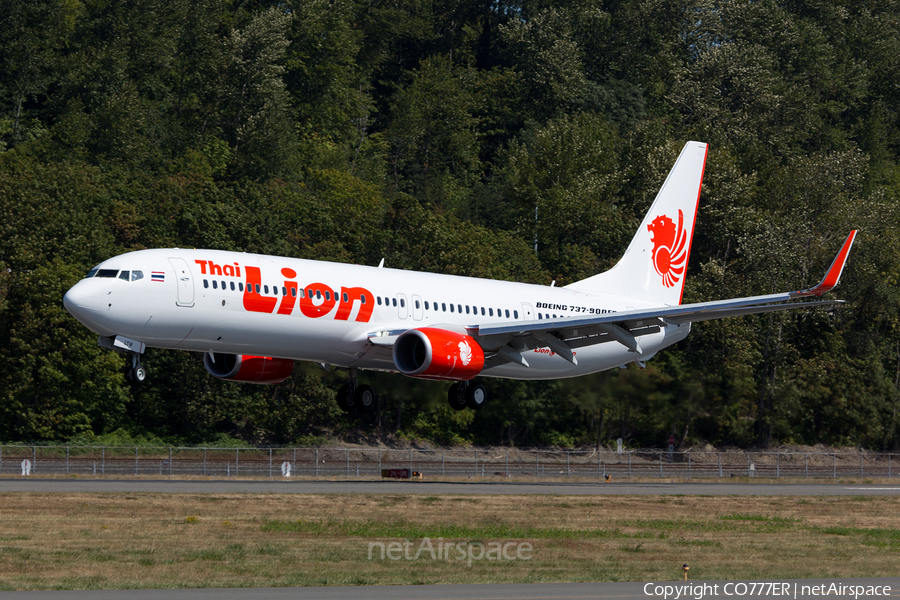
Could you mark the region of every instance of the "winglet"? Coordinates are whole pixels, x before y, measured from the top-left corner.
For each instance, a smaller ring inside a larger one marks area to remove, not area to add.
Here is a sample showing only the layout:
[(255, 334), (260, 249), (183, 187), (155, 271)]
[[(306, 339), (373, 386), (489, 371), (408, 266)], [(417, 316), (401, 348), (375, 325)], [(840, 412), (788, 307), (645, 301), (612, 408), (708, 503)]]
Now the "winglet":
[(808, 289), (790, 293), (791, 298), (811, 296), (813, 295), (820, 296), (832, 290), (838, 283), (856, 235), (858, 230), (851, 231), (822, 281), (814, 287)]

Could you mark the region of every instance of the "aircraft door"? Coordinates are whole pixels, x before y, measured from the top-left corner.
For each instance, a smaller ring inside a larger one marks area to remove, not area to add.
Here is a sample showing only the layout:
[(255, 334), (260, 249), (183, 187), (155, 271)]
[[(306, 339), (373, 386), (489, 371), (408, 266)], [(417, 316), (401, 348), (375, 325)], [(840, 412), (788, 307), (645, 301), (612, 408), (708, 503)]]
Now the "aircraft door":
[(523, 319), (527, 321), (534, 320), (535, 318), (532, 305), (526, 303), (522, 303)]
[(412, 303), (412, 312), (414, 320), (418, 321), (423, 319), (423, 302), (420, 296), (416, 295), (412, 295), (411, 299)]
[(407, 299), (404, 294), (397, 294), (398, 308), (398, 315), (400, 319), (406, 319), (408, 316), (408, 310)]
[(191, 307), (194, 305), (194, 286), (190, 269), (185, 260), (181, 258), (171, 257), (168, 260), (175, 270), (177, 290), (177, 295), (176, 306)]

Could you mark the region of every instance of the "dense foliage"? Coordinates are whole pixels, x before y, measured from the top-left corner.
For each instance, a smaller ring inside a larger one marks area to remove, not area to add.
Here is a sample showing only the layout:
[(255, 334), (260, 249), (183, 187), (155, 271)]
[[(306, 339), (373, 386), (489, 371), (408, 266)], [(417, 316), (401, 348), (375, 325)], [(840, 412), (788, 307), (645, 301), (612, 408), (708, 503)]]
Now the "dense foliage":
[(131, 249), (178, 246), (217, 248), (371, 264), (484, 277), (564, 284), (606, 269), (618, 259), (685, 140), (711, 143), (685, 297), (690, 302), (797, 289), (816, 283), (851, 227), (861, 232), (837, 294), (849, 302), (837, 310), (796, 311), (697, 324), (686, 342), (655, 357), (645, 371), (633, 367), (570, 381), (527, 383), (485, 379), (494, 401), (476, 415), (446, 407), (445, 386), (379, 374), (365, 377), (383, 393), (377, 431), (447, 443), (577, 444), (623, 439), (630, 445), (659, 445), (672, 433), (683, 443), (758, 445), (819, 442), (897, 449), (900, 370), (900, 166), (900, 5), (892, 0), (213, 0), (5, 0), (0, 12), (0, 440), (34, 441), (141, 435), (186, 442), (231, 436), (255, 443), (292, 443), (318, 435), (357, 435), (373, 425), (344, 418), (333, 400), (340, 378), (304, 368), (275, 388), (228, 384), (208, 376), (196, 354), (149, 351), (150, 383), (130, 388), (122, 377), (123, 357), (97, 349), (95, 337), (62, 309), (62, 293), (99, 261)]

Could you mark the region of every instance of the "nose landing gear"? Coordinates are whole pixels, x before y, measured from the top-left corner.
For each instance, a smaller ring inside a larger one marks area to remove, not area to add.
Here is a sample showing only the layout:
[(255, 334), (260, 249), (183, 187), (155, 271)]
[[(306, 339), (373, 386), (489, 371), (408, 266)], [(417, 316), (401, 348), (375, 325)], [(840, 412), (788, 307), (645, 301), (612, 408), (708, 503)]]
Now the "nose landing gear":
[(131, 364), (126, 367), (124, 372), (126, 379), (130, 382), (137, 384), (143, 383), (147, 377), (146, 369), (140, 364), (140, 355), (136, 353), (130, 353), (131, 360)]

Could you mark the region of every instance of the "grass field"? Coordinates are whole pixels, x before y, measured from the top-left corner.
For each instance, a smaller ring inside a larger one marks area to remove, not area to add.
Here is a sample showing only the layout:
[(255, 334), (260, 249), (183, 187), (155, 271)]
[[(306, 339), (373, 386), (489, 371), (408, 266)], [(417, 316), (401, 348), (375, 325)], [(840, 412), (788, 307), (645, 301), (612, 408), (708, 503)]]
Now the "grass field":
[[(0, 590), (338, 585), (587, 581), (658, 581), (682, 579), (681, 565), (690, 564), (690, 579), (896, 576), (900, 557), (900, 497), (886, 497), (518, 496), (331, 495), (225, 495), (0, 493)], [(477, 557), (480, 542), (488, 550), (509, 543), (505, 560), (500, 552), (470, 561), (456, 545)], [(391, 561), (376, 544), (370, 560), (370, 543), (400, 544), (411, 543)], [(450, 557), (431, 558), (425, 538), (434, 551), (454, 543)], [(517, 556), (515, 550), (526, 541), (532, 549)]]

